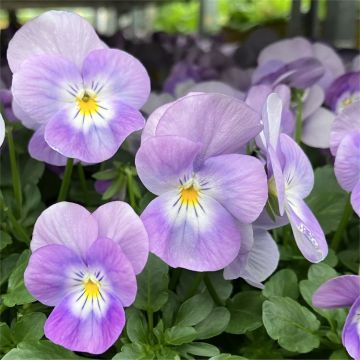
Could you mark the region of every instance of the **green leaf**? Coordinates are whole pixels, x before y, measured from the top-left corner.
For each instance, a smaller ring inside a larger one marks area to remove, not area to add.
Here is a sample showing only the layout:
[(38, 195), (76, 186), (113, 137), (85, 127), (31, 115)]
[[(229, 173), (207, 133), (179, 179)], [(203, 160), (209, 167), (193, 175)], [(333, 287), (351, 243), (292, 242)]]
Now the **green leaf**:
[(5, 323), (1, 322), (0, 325), (0, 352), (6, 352), (12, 348), (13, 348), (15, 344), (14, 343), (9, 326)]
[(247, 360), (246, 358), (241, 356), (228, 354), (229, 353), (224, 353), (210, 358), (209, 360)]
[(172, 345), (181, 345), (187, 343), (189, 343), (196, 339), (197, 335), (197, 334), (196, 330), (192, 327), (191, 327), (174, 326), (170, 328), (165, 330), (165, 336), (164, 338), (166, 343)]
[(216, 290), (216, 292), (220, 299), (224, 301), (225, 302), (231, 295), (233, 288), (232, 282), (224, 279), (223, 272), (224, 271), (220, 271), (216, 272), (211, 272), (206, 274), (209, 278), (213, 286)]
[(330, 355), (329, 360), (344, 360), (351, 359), (349, 355), (348, 354), (345, 349), (340, 349), (335, 351)]
[(46, 320), (45, 314), (39, 312), (36, 312), (25, 315), (19, 319), (12, 328), (13, 337), (17, 343), (24, 341), (35, 341), (39, 340), (43, 337), (44, 333), (44, 324)]
[(213, 303), (211, 297), (206, 293), (201, 293), (203, 294), (198, 294), (192, 297), (187, 300), (181, 305), (177, 314), (175, 324), (183, 326), (191, 326), (195, 325), (199, 323), (207, 317), (210, 313), (213, 307)]
[(179, 349), (179, 351), (187, 353), (198, 356), (209, 357), (219, 355), (220, 351), (219, 350), (216, 346), (206, 343), (200, 342), (194, 342), (190, 344), (182, 345)]
[(3, 295), (3, 301), (6, 306), (11, 307), (18, 305), (26, 304), (35, 301), (35, 300), (29, 293), (25, 287), (24, 282), (24, 272), (28, 263), (30, 255), (30, 250), (25, 250), (20, 256), (17, 261), (16, 266), (14, 270), (9, 277), (7, 294)]
[(211, 338), (218, 335), (224, 331), (228, 325), (230, 318), (230, 312), (224, 307), (215, 307), (207, 317), (202, 321), (195, 326), (195, 330), (197, 331), (197, 339), (201, 340)]
[(272, 296), (276, 296), (289, 297), (295, 299), (299, 296), (298, 285), (298, 280), (296, 274), (293, 270), (289, 269), (282, 269), (274, 274), (266, 283), (262, 293), (268, 298)]
[(106, 180), (111, 180), (117, 177), (118, 175), (118, 171), (114, 170), (108, 170), (110, 169), (94, 173), (92, 176), (94, 179), (99, 180), (108, 181)]
[(15, 267), (20, 254), (15, 254), (15, 253), (8, 256), (0, 261), (0, 285), (4, 284), (8, 279), (11, 273)]
[(37, 161), (31, 158), (29, 158), (26, 163), (23, 169), (23, 171), (21, 171), (21, 180), (22, 184), (30, 184), (37, 185), (41, 178), (43, 174), (45, 169), (45, 165), (43, 162)]
[(273, 297), (269, 300), (266, 300), (263, 305), (263, 323), (270, 337), (275, 340), (278, 340), (280, 346), (287, 350), (302, 353), (306, 353), (318, 347), (320, 343), (320, 339), (316, 332), (320, 328), (320, 323), (314, 314), (306, 308), (302, 306), (291, 298)]
[(122, 347), (121, 352), (115, 355), (112, 359), (113, 360), (150, 360), (155, 358), (155, 355), (153, 351), (149, 345), (146, 345), (135, 343), (131, 344), (127, 344)]
[(156, 349), (155, 356), (156, 359), (159, 360), (180, 360), (180, 358), (176, 351), (164, 346), (160, 346), (160, 347)]
[(339, 253), (338, 252), (338, 256), (342, 265), (343, 265), (348, 269), (355, 273), (358, 273), (360, 266), (360, 254), (357, 248), (349, 250), (351, 249), (344, 250)]
[(338, 263), (338, 258), (333, 249), (329, 248), (327, 257), (325, 258), (323, 262), (332, 267), (335, 267)]
[(13, 349), (4, 356), (2, 360), (63, 360), (80, 359), (84, 359), (84, 357), (80, 357), (71, 351), (67, 350), (60, 346), (54, 344), (49, 341), (41, 340), (43, 341), (31, 342), (23, 342), (18, 344), (17, 348)]
[(175, 317), (177, 313), (180, 306), (180, 301), (177, 295), (173, 292), (169, 290), (168, 293), (168, 299), (164, 306), (162, 308), (162, 318), (165, 326), (167, 327), (171, 327), (175, 321)]
[(126, 310), (126, 320), (127, 318), (126, 327), (126, 331), (129, 338), (132, 342), (144, 343), (148, 343), (148, 331), (147, 322), (145, 317), (143, 313), (135, 308), (131, 307)]
[(12, 243), (12, 239), (11, 236), (3, 231), (0, 231), (0, 250), (2, 250)]
[(231, 317), (228, 325), (225, 331), (232, 334), (243, 334), (254, 330), (258, 328), (262, 325), (262, 304), (264, 300), (260, 292), (256, 291), (244, 291), (237, 294), (231, 299), (228, 302), (228, 310), (230, 311)]
[(141, 274), (137, 277), (138, 289), (136, 300), (134, 306), (142, 310), (158, 311), (166, 302), (168, 298), (168, 290), (167, 290), (169, 281), (168, 272), (168, 266), (153, 254), (150, 254), (145, 268)]
[(345, 205), (347, 197), (345, 191), (340, 188), (334, 174), (333, 166), (327, 165), (322, 167), (317, 168), (314, 173), (315, 179), (314, 187), (310, 195), (305, 200), (312, 210), (319, 222), (325, 234), (329, 233), (336, 230), (339, 224)]

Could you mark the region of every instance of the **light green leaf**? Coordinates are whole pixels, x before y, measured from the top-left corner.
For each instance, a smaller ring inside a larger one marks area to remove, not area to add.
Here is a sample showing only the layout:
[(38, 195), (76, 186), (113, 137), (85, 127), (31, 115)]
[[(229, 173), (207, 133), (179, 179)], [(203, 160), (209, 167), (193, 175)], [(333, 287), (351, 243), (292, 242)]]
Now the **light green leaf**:
[(6, 352), (12, 348), (14, 347), (14, 340), (13, 340), (9, 326), (5, 323), (1, 322), (0, 325), (0, 352)]
[(11, 273), (15, 267), (17, 261), (20, 255), (15, 253), (8, 256), (0, 261), (0, 285), (4, 284), (8, 279)]
[(219, 350), (216, 346), (206, 343), (200, 342), (194, 342), (190, 344), (182, 345), (179, 349), (179, 351), (187, 353), (198, 356), (209, 357), (219, 355), (220, 351)]
[(244, 357), (236, 355), (232, 355), (227, 353), (224, 353), (210, 358), (209, 360), (249, 360)]
[(168, 273), (168, 266), (153, 254), (150, 254), (145, 268), (141, 274), (137, 276), (138, 290), (136, 300), (134, 306), (142, 310), (158, 311), (166, 302), (168, 297), (168, 284), (169, 280)]
[(196, 339), (197, 335), (197, 334), (196, 330), (192, 327), (191, 327), (174, 326), (170, 328), (165, 330), (165, 336), (164, 338), (166, 343), (172, 345), (180, 345), (191, 342)]
[(298, 299), (297, 298), (299, 294), (298, 287), (298, 282), (296, 274), (293, 270), (289, 269), (282, 269), (274, 274), (266, 283), (262, 293), (265, 296), (269, 298), (272, 296), (276, 296), (289, 297), (294, 299)]
[(348, 354), (345, 349), (340, 349), (335, 351), (330, 355), (329, 360), (350, 360), (351, 358)]
[(231, 299), (228, 302), (228, 310), (230, 311), (231, 317), (228, 325), (226, 329), (226, 332), (234, 334), (243, 334), (254, 330), (258, 328), (262, 325), (262, 304), (264, 300), (260, 292), (256, 291), (244, 291), (237, 294)]
[(35, 341), (39, 340), (43, 337), (44, 333), (44, 324), (46, 320), (45, 314), (39, 312), (35, 312), (23, 316), (23, 317), (16, 321), (15, 325), (12, 328), (13, 337), (17, 343), (24, 341)]
[(121, 352), (115, 355), (112, 359), (113, 360), (150, 360), (155, 358), (155, 355), (153, 351), (149, 345), (146, 345), (135, 343), (131, 344), (127, 344), (122, 347)]
[(17, 261), (16, 266), (14, 270), (9, 277), (7, 294), (3, 295), (3, 301), (6, 306), (11, 307), (18, 305), (26, 304), (35, 301), (35, 300), (29, 293), (25, 287), (24, 282), (24, 272), (28, 263), (30, 255), (30, 250), (25, 250), (20, 256)]
[(132, 342), (144, 343), (148, 343), (148, 333), (147, 322), (143, 313), (135, 308), (131, 307), (126, 310), (126, 320), (127, 318), (126, 327), (126, 331), (129, 338)]
[(12, 243), (12, 239), (11, 236), (3, 231), (0, 231), (0, 250), (2, 250)]
[(269, 300), (266, 300), (263, 305), (263, 323), (270, 337), (275, 340), (278, 340), (280, 346), (287, 350), (302, 353), (306, 353), (318, 347), (320, 343), (319, 335), (316, 333), (320, 326), (320, 323), (314, 314), (306, 308), (302, 306), (291, 298), (273, 297)]
[(191, 326), (195, 325), (199, 323), (207, 317), (210, 313), (213, 307), (213, 303), (211, 297), (206, 293), (201, 293), (203, 294), (198, 294), (194, 296), (187, 300), (181, 305), (177, 314), (175, 324), (183, 326)]
[(197, 339), (201, 340), (211, 338), (218, 335), (223, 332), (226, 328), (230, 320), (230, 312), (224, 307), (215, 307), (207, 317), (202, 321), (195, 326), (195, 330), (197, 331)]
[(162, 308), (162, 318), (165, 326), (167, 327), (171, 327), (175, 321), (175, 317), (177, 313), (180, 306), (180, 301), (177, 295), (173, 292), (169, 290), (168, 293), (168, 299), (166, 303)]

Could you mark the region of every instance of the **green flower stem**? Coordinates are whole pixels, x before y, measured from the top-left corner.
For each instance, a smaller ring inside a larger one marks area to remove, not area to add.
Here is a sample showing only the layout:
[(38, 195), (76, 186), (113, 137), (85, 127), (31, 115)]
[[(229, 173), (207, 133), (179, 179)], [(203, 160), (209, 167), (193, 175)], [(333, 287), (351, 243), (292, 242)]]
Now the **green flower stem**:
[(302, 94), (300, 91), (296, 90), (295, 91), (296, 111), (296, 120), (295, 137), (295, 141), (299, 144), (301, 143), (302, 131), (302, 105), (303, 107), (302, 100)]
[(188, 292), (186, 295), (184, 300), (186, 300), (190, 298), (195, 295), (196, 292), (201, 282), (204, 278), (205, 277), (205, 273), (203, 272), (199, 272), (197, 273), (196, 274), (193, 283)]
[(221, 306), (223, 306), (224, 305), (222, 301), (219, 297), (208, 275), (206, 274), (204, 279), (204, 283), (205, 283), (207, 289), (216, 305)]
[(153, 310), (148, 309), (147, 311), (147, 315), (149, 331), (151, 334), (153, 331), (154, 324), (153, 315)]
[(347, 226), (353, 211), (352, 208), (350, 200), (351, 193), (348, 194), (342, 217), (339, 224), (334, 236), (332, 240), (331, 246), (334, 251), (337, 251), (341, 241), (343, 237), (344, 232)]
[(70, 158), (67, 161), (63, 178), (57, 201), (59, 202), (64, 201), (67, 197), (70, 185), (72, 170), (73, 170), (73, 166), (74, 160)]
[(78, 174), (80, 181), (84, 197), (84, 201), (87, 205), (88, 204), (89, 198), (88, 193), (88, 189), (87, 187), (85, 173), (83, 167), (81, 163), (79, 163), (77, 167), (78, 171)]
[(12, 127), (11, 129), (10, 127), (6, 129), (7, 139), (9, 151), (10, 163), (12, 178), (12, 182), (14, 195), (17, 206), (18, 214), (20, 215), (22, 207), (22, 196), (21, 183), (19, 171), (16, 158), (16, 155), (14, 143), (12, 132)]
[(128, 171), (126, 171), (127, 182), (127, 186), (129, 197), (130, 204), (133, 209), (136, 210), (136, 204), (135, 195), (133, 189), (133, 179), (132, 174)]

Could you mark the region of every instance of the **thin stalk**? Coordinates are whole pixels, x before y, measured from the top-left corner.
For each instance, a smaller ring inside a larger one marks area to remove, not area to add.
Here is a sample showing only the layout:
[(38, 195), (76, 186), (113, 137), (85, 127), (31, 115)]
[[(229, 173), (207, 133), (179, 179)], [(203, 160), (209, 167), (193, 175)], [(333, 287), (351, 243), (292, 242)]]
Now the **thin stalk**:
[(348, 194), (345, 206), (342, 217), (339, 224), (334, 236), (332, 240), (331, 246), (335, 252), (338, 248), (343, 237), (344, 233), (349, 221), (352, 214), (352, 208), (350, 200), (350, 194)]
[(196, 275), (192, 285), (189, 290), (187, 294), (186, 295), (184, 300), (186, 300), (190, 298), (195, 295), (196, 292), (201, 282), (204, 278), (205, 274), (204, 272), (197, 272)]
[(22, 198), (21, 183), (19, 171), (17, 163), (15, 148), (12, 131), (12, 128), (7, 128), (6, 132), (7, 134), (7, 139), (9, 151), (10, 163), (12, 178), (12, 182), (14, 195), (17, 206), (18, 214), (20, 215), (22, 207)]
[(219, 297), (208, 275), (205, 275), (204, 282), (206, 286), (207, 289), (216, 305), (221, 306), (223, 306), (224, 305), (222, 301)]
[(70, 158), (67, 161), (63, 178), (57, 201), (59, 202), (64, 201), (67, 197), (70, 185), (72, 170), (73, 170), (73, 166), (74, 160)]
[(302, 131), (302, 98), (301, 93), (297, 91), (295, 96), (296, 98), (296, 122), (295, 137), (295, 141), (299, 144), (301, 143)]
[(135, 195), (133, 189), (133, 178), (130, 172), (126, 172), (127, 180), (127, 186), (129, 197), (130, 204), (133, 209), (135, 210), (136, 208), (136, 202)]
[(81, 185), (84, 197), (85, 203), (88, 204), (89, 197), (88, 196), (88, 189), (87, 187), (85, 173), (83, 167), (81, 163), (79, 163), (77, 167), (78, 171), (78, 175), (80, 180)]

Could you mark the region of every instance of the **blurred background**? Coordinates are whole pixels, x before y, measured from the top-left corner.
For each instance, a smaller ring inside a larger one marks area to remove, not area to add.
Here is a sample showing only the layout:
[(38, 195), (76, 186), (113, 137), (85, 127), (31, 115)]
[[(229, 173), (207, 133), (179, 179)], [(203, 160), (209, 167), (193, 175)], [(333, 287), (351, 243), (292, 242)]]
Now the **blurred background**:
[(345, 62), (350, 61), (358, 52), (360, 41), (360, 17), (359, 13), (360, 1), (354, 0), (194, 0), (182, 1), (160, 0), (155, 1), (127, 0), (85, 0), (2, 0), (0, 14), (1, 44), (1, 87), (10, 88), (11, 74), (7, 68), (6, 53), (8, 43), (15, 32), (22, 24), (50, 9), (63, 9), (77, 12), (91, 22), (104, 41), (111, 47), (123, 49), (138, 57), (146, 67), (151, 77), (153, 90), (173, 93), (178, 84), (189, 79), (195, 82), (210, 80), (220, 80), (241, 90), (246, 89), (250, 80), (251, 71), (256, 65), (257, 56), (262, 48), (271, 43), (285, 37), (304, 36), (312, 40), (322, 41), (338, 49)]

